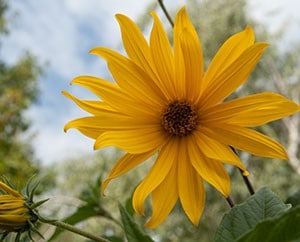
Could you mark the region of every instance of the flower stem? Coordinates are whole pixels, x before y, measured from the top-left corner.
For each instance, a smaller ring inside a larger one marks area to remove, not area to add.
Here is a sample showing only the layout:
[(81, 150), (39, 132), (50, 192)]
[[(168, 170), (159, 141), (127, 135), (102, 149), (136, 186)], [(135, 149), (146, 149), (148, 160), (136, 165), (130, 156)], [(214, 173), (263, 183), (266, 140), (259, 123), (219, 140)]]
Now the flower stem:
[(235, 205), (234, 202), (229, 195), (226, 199), (227, 202), (232, 209)]
[(250, 194), (251, 195), (255, 194), (255, 191), (248, 177), (249, 176), (246, 176), (244, 175), (242, 170), (240, 169), (239, 169), (242, 175), (244, 181)]
[[(242, 170), (239, 168), (241, 174), (243, 178), (244, 182), (245, 183), (250, 194), (251, 195), (255, 194), (255, 191), (248, 177), (249, 176), (245, 176)], [(230, 146), (230, 147), (234, 153), (238, 156), (238, 153), (234, 147)]]
[(158, 2), (160, 6), (168, 20), (172, 27), (174, 27), (174, 23), (165, 6), (163, 2), (163, 0), (158, 0)]
[(61, 221), (44, 221), (47, 223), (51, 224), (55, 226), (69, 231), (80, 235), (84, 237), (92, 240), (98, 242), (109, 242), (109, 241), (101, 237), (94, 236), (94, 235), (80, 229), (69, 224), (65, 223)]

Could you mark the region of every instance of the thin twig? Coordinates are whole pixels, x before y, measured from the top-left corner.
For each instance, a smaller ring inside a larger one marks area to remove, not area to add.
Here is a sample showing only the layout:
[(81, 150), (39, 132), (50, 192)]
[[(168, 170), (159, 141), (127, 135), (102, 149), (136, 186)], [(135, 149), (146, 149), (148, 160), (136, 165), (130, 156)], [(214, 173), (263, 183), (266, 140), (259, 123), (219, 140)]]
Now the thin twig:
[(234, 201), (232, 200), (230, 196), (229, 195), (226, 199), (227, 202), (232, 209), (235, 205)]
[[(245, 176), (242, 170), (239, 168), (241, 174), (243, 178), (245, 184), (250, 194), (251, 195), (255, 194), (255, 191), (248, 177), (249, 176)], [(234, 153), (238, 156), (238, 152), (236, 151), (234, 147), (230, 146), (230, 147)]]
[(244, 181), (250, 194), (251, 195), (255, 194), (255, 191), (248, 177), (249, 176), (246, 176), (244, 175), (242, 170), (240, 169), (239, 169), (242, 175)]
[(163, 0), (158, 0), (158, 2), (164, 13), (172, 27), (174, 27), (174, 23), (165, 6), (163, 2)]

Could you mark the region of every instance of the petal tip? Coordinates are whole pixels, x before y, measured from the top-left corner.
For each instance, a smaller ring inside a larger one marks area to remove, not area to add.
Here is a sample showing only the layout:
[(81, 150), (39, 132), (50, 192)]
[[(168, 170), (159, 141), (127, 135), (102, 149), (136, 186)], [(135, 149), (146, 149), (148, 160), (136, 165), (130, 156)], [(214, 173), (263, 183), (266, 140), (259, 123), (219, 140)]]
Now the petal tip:
[(101, 186), (101, 195), (105, 197), (106, 196), (105, 191), (107, 186), (109, 182), (109, 180), (108, 179), (104, 180), (104, 181)]
[(61, 91), (61, 94), (66, 97), (69, 98), (72, 96), (71, 94), (66, 91), (62, 90), (64, 91)]
[(71, 128), (72, 128), (69, 124), (70, 122), (66, 124), (63, 129), (65, 133)]
[(70, 85), (77, 84), (81, 78), (81, 76), (76, 76), (78, 77), (73, 78), (70, 83)]
[(98, 48), (96, 47), (91, 49), (90, 49), (88, 53), (91, 54), (97, 54), (95, 53)]
[(253, 34), (254, 34), (254, 31), (252, 27), (253, 26), (247, 25), (245, 29), (245, 31), (250, 33)]
[(128, 17), (125, 15), (118, 13), (119, 14), (115, 14), (115, 17), (119, 24), (119, 25), (121, 28), (122, 30), (122, 26), (124, 27), (128, 26), (128, 23), (133, 21)]
[(144, 226), (149, 229), (154, 229), (160, 225), (161, 224), (151, 218), (150, 220), (146, 222)]
[(247, 170), (243, 170), (242, 172), (243, 176), (249, 176), (250, 174)]
[(132, 200), (132, 204), (134, 211), (138, 214), (142, 216), (146, 216), (145, 215), (143, 203), (143, 201), (141, 201), (141, 197), (137, 193), (137, 188), (134, 192)]

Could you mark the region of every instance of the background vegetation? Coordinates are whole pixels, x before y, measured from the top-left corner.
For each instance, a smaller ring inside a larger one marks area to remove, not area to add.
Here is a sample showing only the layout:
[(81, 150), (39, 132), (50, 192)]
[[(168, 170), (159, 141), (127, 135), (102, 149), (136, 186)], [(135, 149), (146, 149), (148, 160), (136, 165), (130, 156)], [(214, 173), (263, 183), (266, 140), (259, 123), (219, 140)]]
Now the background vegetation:
[[(106, 197), (102, 197), (99, 192), (101, 179), (105, 177), (122, 152), (115, 149), (106, 149), (96, 153), (91, 157), (82, 156), (76, 159), (59, 161), (46, 167), (36, 160), (29, 138), (24, 135), (30, 126), (30, 121), (25, 118), (24, 113), (37, 99), (39, 91), (38, 81), (42, 73), (41, 65), (36, 58), (29, 53), (25, 53), (14, 65), (8, 65), (0, 58), (0, 174), (4, 175), (15, 182), (22, 184), (33, 174), (48, 174), (41, 196), (52, 198), (43, 206), (42, 213), (63, 219), (71, 215), (81, 208), (86, 219), (78, 225), (99, 235), (116, 236), (114, 241), (121, 241), (117, 237), (123, 238), (121, 227), (114, 220), (119, 221), (118, 202), (125, 204), (130, 212), (130, 197), (135, 187), (145, 175), (152, 161), (150, 160), (144, 165), (111, 183), (108, 188)], [(269, 90), (280, 93), (296, 102), (300, 103), (300, 79), (299, 46), (294, 46), (284, 52), (277, 45), (282, 35), (270, 35), (263, 23), (256, 23), (248, 14), (247, 0), (216, 0), (212, 1), (190, 0), (187, 5), (188, 10), (201, 38), (207, 65), (221, 45), (229, 36), (245, 28), (248, 23), (254, 27), (258, 39), (273, 43), (246, 84), (235, 95), (242, 95)], [(286, 147), (290, 157), (290, 161), (274, 160), (254, 157), (245, 153), (239, 154), (251, 173), (250, 178), (256, 189), (262, 186), (268, 186), (284, 200), (299, 189), (300, 181), (300, 115), (295, 116), (258, 128), (263, 132), (280, 141)], [(165, 223), (155, 230), (146, 232), (158, 241), (175, 242), (212, 241), (217, 227), (224, 213), (229, 209), (223, 197), (207, 184), (207, 194), (206, 207), (199, 228), (195, 228), (186, 218), (178, 204)], [(237, 203), (242, 201), (249, 196), (238, 170), (231, 167), (227, 167), (232, 177), (232, 196)], [(0, 37), (9, 33), (5, 16), (8, 6), (8, 2), (0, 0)], [(56, 237), (53, 241), (86, 241), (79, 237), (65, 232)], [(43, 225), (40, 229), (45, 238), (50, 238), (54, 231), (53, 227)], [(140, 19), (140, 26), (146, 29), (150, 23), (149, 17), (142, 15)], [(136, 221), (142, 225), (146, 219), (133, 215)], [(147, 7), (152, 10), (158, 8), (154, 3)], [(151, 214), (150, 205), (146, 214)], [(72, 223), (76, 223), (73, 217)]]

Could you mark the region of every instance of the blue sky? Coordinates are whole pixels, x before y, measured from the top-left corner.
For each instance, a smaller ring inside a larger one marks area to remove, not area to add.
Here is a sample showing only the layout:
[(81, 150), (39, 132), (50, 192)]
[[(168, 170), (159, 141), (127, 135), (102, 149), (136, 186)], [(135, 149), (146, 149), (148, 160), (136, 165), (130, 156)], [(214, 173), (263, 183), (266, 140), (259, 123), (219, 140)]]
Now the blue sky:
[[(151, 0), (39, 0), (15, 0), (10, 2), (11, 10), (9, 17), (17, 13), (17, 17), (10, 25), (10, 34), (5, 40), (0, 53), (6, 62), (12, 63), (27, 49), (36, 56), (40, 63), (48, 63), (45, 68), (45, 74), (40, 81), (41, 96), (38, 103), (31, 108), (26, 115), (32, 120), (33, 125), (30, 131), (36, 133), (33, 143), (37, 156), (43, 163), (58, 162), (66, 158), (71, 158), (82, 153), (93, 153), (93, 141), (81, 135), (75, 130), (71, 130), (67, 133), (63, 133), (63, 126), (69, 120), (86, 115), (75, 105), (61, 95), (61, 90), (67, 90), (78, 96), (85, 98), (91, 97), (91, 94), (81, 88), (70, 86), (69, 82), (78, 75), (86, 74), (106, 77), (108, 73), (104, 62), (98, 58), (87, 53), (94, 46), (104, 46), (115, 49), (119, 49), (121, 40), (117, 23), (114, 17), (115, 13), (123, 13), (136, 20)], [(268, 25), (271, 31), (275, 31), (285, 20), (289, 20), (288, 41), (299, 39), (300, 18), (297, 11), (300, 7), (300, 2), (296, 0), (249, 0), (249, 5), (253, 16)], [(185, 0), (165, 0), (166, 5), (175, 8), (184, 4)], [(268, 13), (277, 12), (275, 16)]]

